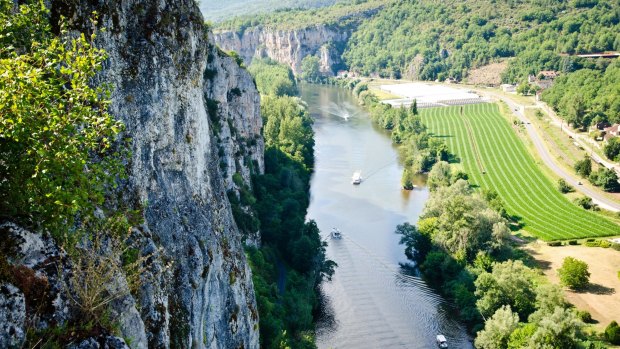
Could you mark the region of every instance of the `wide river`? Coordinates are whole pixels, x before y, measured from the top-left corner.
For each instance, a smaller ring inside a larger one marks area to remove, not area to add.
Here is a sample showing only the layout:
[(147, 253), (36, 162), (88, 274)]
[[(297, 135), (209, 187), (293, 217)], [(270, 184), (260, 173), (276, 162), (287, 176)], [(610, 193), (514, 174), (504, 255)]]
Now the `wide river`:
[[(350, 92), (340, 88), (310, 85), (303, 85), (302, 98), (307, 104), (315, 123), (315, 171), (311, 183), (311, 202), (307, 218), (315, 219), (325, 238), (334, 226), (343, 232), (342, 240), (328, 240), (327, 255), (339, 265), (332, 281), (321, 285), (324, 296), (323, 313), (317, 327), (317, 343), (319, 348), (436, 348), (435, 336), (442, 333), (446, 336), (451, 348), (472, 348), (464, 327), (455, 320), (450, 306), (409, 269), (400, 267), (398, 263), (407, 263), (403, 246), (398, 244), (399, 238), (394, 232), (396, 226), (404, 222), (416, 223), (430, 193), (424, 188), (408, 192), (399, 189), (402, 167), (399, 163), (396, 150), (392, 145), (388, 134), (373, 126), (366, 111), (359, 106)], [(351, 185), (351, 175), (358, 170), (362, 171), (363, 183), (358, 186)]]

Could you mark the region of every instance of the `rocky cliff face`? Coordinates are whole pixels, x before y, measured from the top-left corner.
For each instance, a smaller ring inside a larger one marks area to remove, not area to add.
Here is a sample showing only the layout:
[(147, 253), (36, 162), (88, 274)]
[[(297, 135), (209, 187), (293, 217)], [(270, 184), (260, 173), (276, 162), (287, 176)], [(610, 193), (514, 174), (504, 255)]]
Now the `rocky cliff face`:
[(268, 58), (290, 66), (296, 75), (301, 73), (301, 62), (307, 55), (315, 55), (320, 58), (322, 72), (331, 77), (342, 63), (341, 59), (342, 51), (350, 35), (349, 31), (328, 27), (323, 24), (306, 28), (286, 30), (257, 27), (250, 28), (242, 33), (231, 31), (223, 31), (215, 32), (215, 41), (222, 49), (239, 53), (246, 63), (250, 64), (253, 57)]
[[(236, 188), (231, 176), (238, 171), (247, 182), (251, 172), (263, 172), (263, 142), (259, 132), (262, 126), (258, 93), (249, 74), (231, 59), (217, 50), (205, 29), (200, 12), (194, 0), (123, 1), (107, 0), (81, 2), (53, 0), (49, 2), (54, 22), (61, 15), (67, 17), (71, 28), (89, 30), (88, 19), (95, 10), (99, 15), (99, 26), (107, 29), (97, 34), (96, 45), (106, 50), (109, 58), (98, 82), (109, 83), (113, 89), (110, 112), (125, 122), (127, 136), (131, 137), (131, 157), (127, 162), (129, 177), (119, 196), (122, 203), (135, 207), (140, 204), (144, 207), (144, 224), (136, 229), (145, 253), (153, 254), (152, 281), (144, 285), (135, 296), (128, 296), (114, 304), (114, 311), (120, 320), (120, 330), (124, 338), (131, 338), (131, 348), (258, 348), (258, 317), (250, 271), (245, 258), (240, 235), (233, 219), (226, 191)], [(9, 304), (16, 310), (9, 313), (11, 323), (19, 323), (19, 309), (24, 308), (19, 292), (9, 286), (2, 285), (0, 304)], [(56, 302), (53, 314), (62, 314), (62, 302)], [(163, 265), (168, 263), (172, 266), (168, 272)]]

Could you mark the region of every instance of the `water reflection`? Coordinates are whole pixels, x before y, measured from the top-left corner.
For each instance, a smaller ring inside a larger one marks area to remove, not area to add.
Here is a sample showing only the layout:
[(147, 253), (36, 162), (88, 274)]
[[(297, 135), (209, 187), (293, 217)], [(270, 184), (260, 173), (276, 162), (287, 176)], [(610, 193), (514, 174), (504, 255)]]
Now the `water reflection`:
[[(471, 348), (466, 333), (460, 324), (453, 320), (452, 310), (410, 269), (400, 267), (399, 263), (407, 263), (403, 247), (398, 244), (399, 237), (394, 232), (395, 226), (407, 221), (414, 223), (421, 212), (428, 195), (423, 176), (416, 178), (415, 183), (419, 187), (410, 192), (401, 190), (399, 183), (402, 169), (388, 135), (374, 128), (364, 110), (359, 107), (348, 91), (336, 88), (305, 85), (302, 89), (302, 96), (315, 120), (316, 144), (316, 161), (311, 190), (311, 202), (307, 218), (315, 219), (326, 238), (332, 227), (337, 227), (343, 232), (343, 239), (330, 241), (327, 251), (329, 258), (337, 262), (339, 266), (332, 282), (324, 283), (321, 314), (317, 330), (317, 343), (320, 348), (433, 348), (436, 334), (444, 333), (454, 348)], [(350, 185), (351, 175), (359, 169), (365, 179), (360, 186)]]

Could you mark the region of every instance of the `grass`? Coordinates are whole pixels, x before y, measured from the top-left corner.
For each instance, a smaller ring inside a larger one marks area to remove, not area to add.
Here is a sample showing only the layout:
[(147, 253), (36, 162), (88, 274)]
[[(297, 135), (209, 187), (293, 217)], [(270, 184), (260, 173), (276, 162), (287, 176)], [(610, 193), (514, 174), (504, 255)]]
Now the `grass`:
[(465, 170), (470, 176), (471, 183), (484, 189), (492, 189), (498, 192), (505, 204), (507, 210), (521, 225), (523, 229), (536, 236), (547, 241), (600, 236), (611, 236), (620, 234), (620, 226), (591, 212), (586, 211), (573, 204), (556, 189), (555, 184), (541, 170), (523, 143), (517, 136), (508, 122), (501, 116), (496, 104), (476, 104), (462, 107), (463, 115), (460, 114), (461, 107), (422, 109), (421, 115), (430, 132), (446, 141), (451, 150), (456, 154)]

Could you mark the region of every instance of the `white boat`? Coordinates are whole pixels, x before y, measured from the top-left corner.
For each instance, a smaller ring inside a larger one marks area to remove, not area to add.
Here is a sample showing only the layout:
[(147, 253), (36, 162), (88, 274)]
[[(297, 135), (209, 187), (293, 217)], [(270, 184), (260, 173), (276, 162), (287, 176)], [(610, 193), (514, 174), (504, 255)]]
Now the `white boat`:
[(436, 336), (436, 341), (439, 348), (448, 348), (448, 344), (446, 339), (445, 336), (440, 334)]
[(357, 171), (359, 172), (355, 172), (352, 177), (352, 184), (357, 185), (361, 184), (362, 181), (361, 172)]
[(337, 228), (333, 228), (330, 234), (332, 239), (341, 239), (342, 237), (342, 233)]

